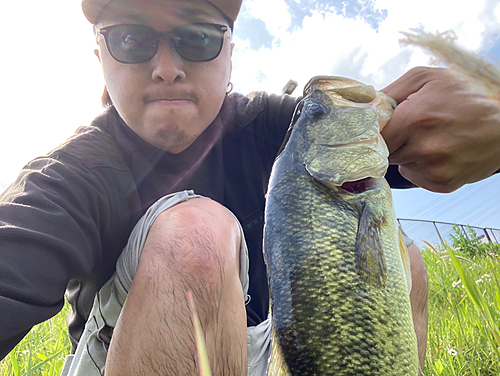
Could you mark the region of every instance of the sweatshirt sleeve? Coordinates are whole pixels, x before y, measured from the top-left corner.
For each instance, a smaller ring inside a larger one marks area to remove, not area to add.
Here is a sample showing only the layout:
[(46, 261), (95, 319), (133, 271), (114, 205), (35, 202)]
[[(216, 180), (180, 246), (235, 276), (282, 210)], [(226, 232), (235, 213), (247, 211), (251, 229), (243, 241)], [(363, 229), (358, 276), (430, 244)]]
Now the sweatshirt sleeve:
[(418, 187), (403, 177), (399, 172), (398, 165), (390, 165), (387, 172), (385, 177), (387, 180), (391, 188), (397, 188), (401, 189), (406, 188), (413, 188)]
[(89, 169), (68, 157), (64, 162), (59, 158), (42, 157), (30, 162), (21, 172), (17, 180), (0, 195), (0, 359), (4, 358), (21, 339), (26, 335), (33, 326), (52, 317), (60, 311), (64, 302), (64, 293), (69, 280), (86, 276), (93, 270), (102, 257), (100, 237), (106, 229), (108, 204), (105, 191), (98, 177)]
[(277, 152), (284, 140), (287, 131), (290, 125), (295, 108), (302, 98), (300, 97), (292, 97), (288, 95), (282, 95), (270, 94), (268, 97), (268, 122), (271, 126), (269, 128), (269, 134), (267, 138), (270, 143), (272, 143), (272, 148)]

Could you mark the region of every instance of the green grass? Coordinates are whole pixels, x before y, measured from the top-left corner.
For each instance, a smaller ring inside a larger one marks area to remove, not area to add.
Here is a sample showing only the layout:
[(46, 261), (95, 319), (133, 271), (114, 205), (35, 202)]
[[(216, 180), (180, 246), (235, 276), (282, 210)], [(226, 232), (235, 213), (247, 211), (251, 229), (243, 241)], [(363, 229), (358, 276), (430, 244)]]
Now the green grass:
[[(466, 276), (466, 280), (460, 276), (446, 247), (429, 248), (422, 251), (429, 275), (429, 331), (425, 375), (495, 376), (500, 375), (500, 338), (494, 336), (500, 329), (500, 258), (499, 245), (487, 248), (492, 252), (478, 252), (474, 254), (464, 246), (464, 239), (460, 239), (461, 243), (455, 242), (455, 254)], [(70, 345), (66, 330), (65, 319), (68, 307), (66, 305), (62, 312), (49, 321), (35, 327), (26, 337), (0, 364), (0, 376), (29, 375), (59, 376), (66, 356), (70, 350)]]
[(48, 376), (59, 376), (63, 366), (65, 357), (70, 351), (71, 346), (66, 327), (66, 317), (69, 306), (67, 304), (60, 313), (51, 319), (41, 324), (34, 327), (30, 332), (14, 349), (5, 359), (0, 362), (0, 376), (29, 376), (33, 375)]
[(429, 331), (425, 375), (459, 375), (463, 376), (476, 375), (487, 376), (500, 375), (500, 342), (493, 335), (498, 332), (500, 321), (500, 286), (498, 278), (500, 274), (500, 264), (498, 255), (478, 256), (468, 259), (460, 256), (460, 249), (454, 250), (459, 262), (468, 278), (469, 287), (456, 269), (450, 254), (445, 248), (441, 246), (438, 250), (426, 249), (423, 253), (429, 276)]

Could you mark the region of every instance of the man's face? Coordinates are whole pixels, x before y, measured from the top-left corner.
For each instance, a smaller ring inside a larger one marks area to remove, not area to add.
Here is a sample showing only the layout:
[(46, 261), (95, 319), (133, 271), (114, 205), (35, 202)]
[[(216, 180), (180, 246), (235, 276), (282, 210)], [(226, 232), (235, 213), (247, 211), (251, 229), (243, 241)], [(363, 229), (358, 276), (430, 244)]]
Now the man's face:
[[(212, 122), (218, 114), (225, 96), (231, 73), (231, 57), (232, 47), (229, 37), (229, 32), (226, 32), (221, 53), (216, 59), (206, 62), (190, 62), (178, 55), (168, 37), (161, 37), (157, 53), (150, 61), (134, 64), (124, 64), (117, 61), (110, 56), (103, 36), (99, 36), (99, 49), (95, 51), (101, 62), (107, 88), (112, 101), (121, 117), (130, 128), (143, 139), (159, 148), (172, 153), (178, 153), (186, 149)], [(120, 24), (142, 24), (160, 31), (169, 31), (180, 25), (196, 22), (207, 22), (227, 25), (227, 21), (217, 10), (203, 0), (121, 0), (112, 2), (102, 11), (97, 24), (98, 28)]]

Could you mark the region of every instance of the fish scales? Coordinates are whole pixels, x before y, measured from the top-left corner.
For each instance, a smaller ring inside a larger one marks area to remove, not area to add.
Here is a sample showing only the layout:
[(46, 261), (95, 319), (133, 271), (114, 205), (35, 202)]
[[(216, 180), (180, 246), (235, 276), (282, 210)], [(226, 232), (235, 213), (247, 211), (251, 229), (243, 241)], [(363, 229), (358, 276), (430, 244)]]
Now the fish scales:
[[(389, 187), (383, 176), (387, 167), (387, 149), (380, 136), (378, 118), (388, 119), (395, 104), (372, 88), (354, 81), (335, 77), (315, 77), (306, 87), (303, 100), (297, 110), (284, 148), (275, 162), (267, 194), (264, 246), (272, 302), (273, 340), (268, 375), (418, 375), (418, 358), (407, 284), (399, 247), (397, 225)], [(359, 97), (364, 103), (355, 103)], [(342, 186), (355, 192), (346, 191)]]

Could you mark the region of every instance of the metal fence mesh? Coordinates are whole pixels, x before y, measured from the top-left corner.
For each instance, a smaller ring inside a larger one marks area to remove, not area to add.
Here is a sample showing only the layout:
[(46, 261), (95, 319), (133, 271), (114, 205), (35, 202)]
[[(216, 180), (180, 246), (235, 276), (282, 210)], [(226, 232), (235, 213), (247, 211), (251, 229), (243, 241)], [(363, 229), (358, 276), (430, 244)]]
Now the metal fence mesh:
[(426, 247), (423, 240), (431, 244), (439, 244), (443, 240), (451, 244), (451, 239), (450, 235), (454, 233), (454, 226), (458, 226), (460, 232), (466, 236), (468, 236), (468, 230), (469, 228), (473, 230), (483, 242), (491, 242), (500, 243), (500, 229), (478, 227), (444, 222), (424, 220), (399, 218), (398, 221), (403, 229), (417, 244), (417, 245)]

